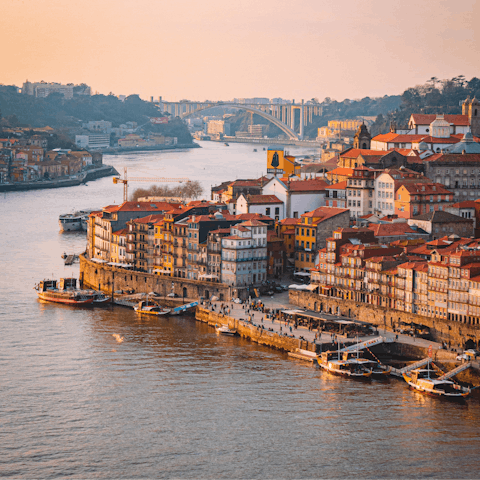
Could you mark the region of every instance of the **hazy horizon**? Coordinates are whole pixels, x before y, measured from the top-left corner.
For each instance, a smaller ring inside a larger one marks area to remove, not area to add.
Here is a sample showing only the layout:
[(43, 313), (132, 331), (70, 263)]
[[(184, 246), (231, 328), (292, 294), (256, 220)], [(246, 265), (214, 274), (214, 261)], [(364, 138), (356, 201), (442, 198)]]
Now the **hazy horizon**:
[(162, 96), (164, 100), (227, 100), (236, 97), (280, 97), (294, 100), (329, 97), (338, 100), (401, 94), (406, 88), (424, 83), (433, 76), (442, 80), (463, 74), (468, 79), (480, 75), (476, 66), (480, 29), (475, 19), (480, 17), (480, 3), (470, 0), (455, 3), (444, 1), (433, 2), (405, 0), (400, 4), (375, 0), (367, 2), (348, 0), (333, 2), (308, 0), (297, 6), (283, 0), (243, 0), (237, 6), (214, 0), (202, 3), (191, 0), (179, 0), (174, 5), (163, 1), (141, 0), (135, 3), (107, 0), (86, 0), (75, 8), (61, 0), (25, 0), (22, 4), (8, 0), (2, 6), (0, 38), (4, 46), (0, 55), (3, 66), (0, 83), (21, 86), (25, 80), (67, 83), (86, 83), (92, 87), (92, 92), (120, 95), (138, 94), (145, 99)]

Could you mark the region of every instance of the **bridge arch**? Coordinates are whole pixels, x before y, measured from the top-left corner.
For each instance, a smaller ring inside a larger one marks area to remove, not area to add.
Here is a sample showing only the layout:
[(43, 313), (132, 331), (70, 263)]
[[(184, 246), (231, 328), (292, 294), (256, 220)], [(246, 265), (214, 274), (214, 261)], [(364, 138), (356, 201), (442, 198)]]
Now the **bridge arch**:
[(280, 120), (273, 116), (261, 110), (248, 106), (240, 104), (234, 104), (223, 102), (218, 102), (220, 103), (210, 105), (203, 107), (199, 108), (193, 112), (186, 113), (181, 115), (180, 118), (184, 119), (197, 114), (202, 111), (219, 107), (231, 108), (235, 108), (241, 110), (245, 110), (256, 114), (268, 120), (288, 135), (290, 139), (299, 140), (299, 138), (295, 131), (293, 130)]

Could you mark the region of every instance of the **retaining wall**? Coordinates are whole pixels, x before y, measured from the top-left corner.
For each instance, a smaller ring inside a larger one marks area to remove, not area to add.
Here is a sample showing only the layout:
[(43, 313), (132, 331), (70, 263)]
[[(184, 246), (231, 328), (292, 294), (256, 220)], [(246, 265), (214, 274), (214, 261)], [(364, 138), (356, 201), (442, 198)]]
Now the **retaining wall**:
[(480, 331), (476, 326), (444, 319), (427, 317), (419, 315), (356, 302), (351, 300), (347, 300), (291, 289), (288, 294), (290, 303), (318, 312), (322, 311), (335, 313), (339, 312), (340, 315), (371, 323), (392, 330), (399, 322), (416, 323), (429, 327), (434, 341), (439, 342), (445, 341), (453, 347), (463, 348), (466, 341), (470, 339), (474, 341), (479, 345)]

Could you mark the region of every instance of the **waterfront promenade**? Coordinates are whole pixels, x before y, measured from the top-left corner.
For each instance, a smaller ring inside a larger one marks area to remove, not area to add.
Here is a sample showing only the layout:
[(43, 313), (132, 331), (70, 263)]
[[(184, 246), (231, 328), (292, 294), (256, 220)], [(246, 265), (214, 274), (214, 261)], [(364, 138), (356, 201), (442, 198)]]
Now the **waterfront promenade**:
[[(262, 312), (250, 309), (249, 313), (246, 313), (247, 304), (236, 304), (232, 302), (222, 302), (230, 310), (227, 316), (238, 320), (242, 320), (247, 324), (249, 315), (254, 326), (268, 330), (279, 335), (287, 334), (293, 338), (306, 340), (310, 343), (323, 344), (332, 344), (332, 336), (330, 332), (322, 332), (320, 333), (316, 330), (309, 330), (308, 327), (302, 326), (295, 328), (292, 323), (289, 324), (284, 321), (274, 320), (267, 318), (267, 314)], [(442, 361), (455, 361), (458, 352), (444, 350), (441, 344), (433, 341), (402, 334), (398, 334), (388, 329), (378, 328), (378, 334), (387, 338), (395, 340), (396, 343), (410, 345), (422, 348), (427, 349), (431, 346), (435, 357), (435, 353), (441, 352)], [(313, 312), (289, 303), (288, 292), (284, 292), (273, 296), (263, 296), (259, 299), (268, 310), (283, 310), (310, 313), (318, 317), (318, 312)], [(324, 313), (320, 313), (321, 317), (330, 320), (334, 320), (351, 321), (351, 318)], [(349, 343), (356, 342), (357, 338), (346, 338), (339, 336), (337, 338), (340, 343), (348, 342)], [(221, 301), (218, 301), (207, 307), (210, 311), (216, 305), (214, 312), (219, 313)], [(373, 336), (358, 336), (358, 342), (369, 340)]]

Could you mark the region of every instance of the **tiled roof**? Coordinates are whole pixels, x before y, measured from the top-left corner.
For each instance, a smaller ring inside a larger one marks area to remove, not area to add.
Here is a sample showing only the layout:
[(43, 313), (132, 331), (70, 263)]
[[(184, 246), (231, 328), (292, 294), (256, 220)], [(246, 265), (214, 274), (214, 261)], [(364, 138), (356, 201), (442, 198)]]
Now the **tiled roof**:
[[(469, 126), (469, 120), (468, 115), (461, 115), (445, 114), (444, 119), (449, 123), (458, 126)], [(437, 115), (435, 114), (412, 114), (411, 117), (416, 125), (429, 125), (436, 119)]]
[(473, 222), (473, 220), (464, 218), (444, 211), (436, 211), (432, 212), (428, 212), (421, 215), (415, 216), (411, 220), (429, 221), (433, 223), (451, 223), (453, 222), (458, 223), (469, 222)]
[(124, 229), (121, 229), (112, 233), (114, 235), (120, 236), (125, 235), (127, 234), (128, 230), (127, 228), (122, 228)]
[(302, 218), (306, 217), (319, 218), (315, 223), (319, 223), (327, 219), (343, 213), (345, 212), (349, 212), (349, 209), (338, 208), (334, 207), (319, 207), (319, 208), (301, 215)]
[(452, 206), (452, 207), (457, 208), (475, 208), (475, 201), (471, 200), (467, 200), (465, 201), (459, 202), (453, 205)]
[(365, 156), (363, 155), (375, 156), (375, 155), (379, 156), (383, 156), (387, 153), (384, 151), (379, 150), (363, 149), (356, 149), (352, 148), (340, 154), (341, 159), (342, 158), (358, 158), (360, 155)]
[(442, 184), (436, 183), (421, 182), (409, 183), (405, 183), (399, 188), (405, 188), (410, 194), (421, 195), (440, 194), (444, 194), (453, 195), (453, 193), (445, 188)]
[(345, 189), (347, 185), (347, 181), (346, 180), (332, 185), (328, 185), (326, 188), (326, 189), (333, 190), (343, 190)]
[(353, 168), (341, 167), (337, 167), (337, 168), (329, 172), (331, 174), (343, 175), (347, 176), (351, 176), (353, 173)]
[(298, 192), (319, 191), (323, 191), (329, 184), (322, 179), (316, 178), (315, 179), (303, 180), (292, 181), (288, 183), (288, 188), (290, 192)]
[(245, 213), (243, 214), (239, 214), (235, 215), (235, 218), (246, 221), (251, 220), (269, 221), (270, 223), (272, 220), (272, 218), (262, 214), (254, 213)]
[(459, 163), (471, 162), (480, 163), (480, 154), (450, 154), (438, 153), (426, 158), (425, 161), (431, 162), (438, 161), (439, 163), (443, 162), (454, 163), (454, 164)]
[(270, 204), (277, 204), (284, 203), (274, 195), (248, 195), (247, 198), (247, 203), (251, 205)]
[(301, 222), (301, 219), (297, 218), (286, 218), (282, 220), (281, 219), (280, 223), (282, 226), (285, 225), (295, 225)]
[[(421, 142), (427, 143), (440, 144), (454, 144), (460, 142), (460, 139), (455, 136), (451, 136), (447, 138), (434, 137), (430, 136), (426, 136), (421, 139)], [(418, 141), (414, 142), (418, 144)]]
[[(260, 221), (253, 219), (254, 220), (249, 220), (241, 223), (239, 226), (266, 226), (268, 225)], [(238, 227), (237, 225), (236, 229)]]
[(150, 211), (154, 212), (167, 211), (177, 207), (182, 204), (169, 203), (165, 202), (137, 202), (129, 201), (123, 203), (120, 205), (111, 205), (104, 208), (103, 211), (109, 212), (130, 211)]
[(153, 215), (148, 215), (148, 216), (132, 220), (136, 223), (140, 223), (142, 224), (153, 223), (158, 222), (164, 219), (165, 215), (163, 214), (157, 214)]
[(392, 132), (385, 134), (381, 134), (376, 136), (372, 138), (372, 141), (376, 141), (388, 143), (410, 143), (420, 141), (428, 135), (422, 134), (424, 135), (414, 134), (399, 134)]
[(406, 223), (393, 223), (389, 224), (370, 224), (367, 228), (373, 231), (376, 237), (388, 236), (401, 235), (413, 234), (416, 232)]

